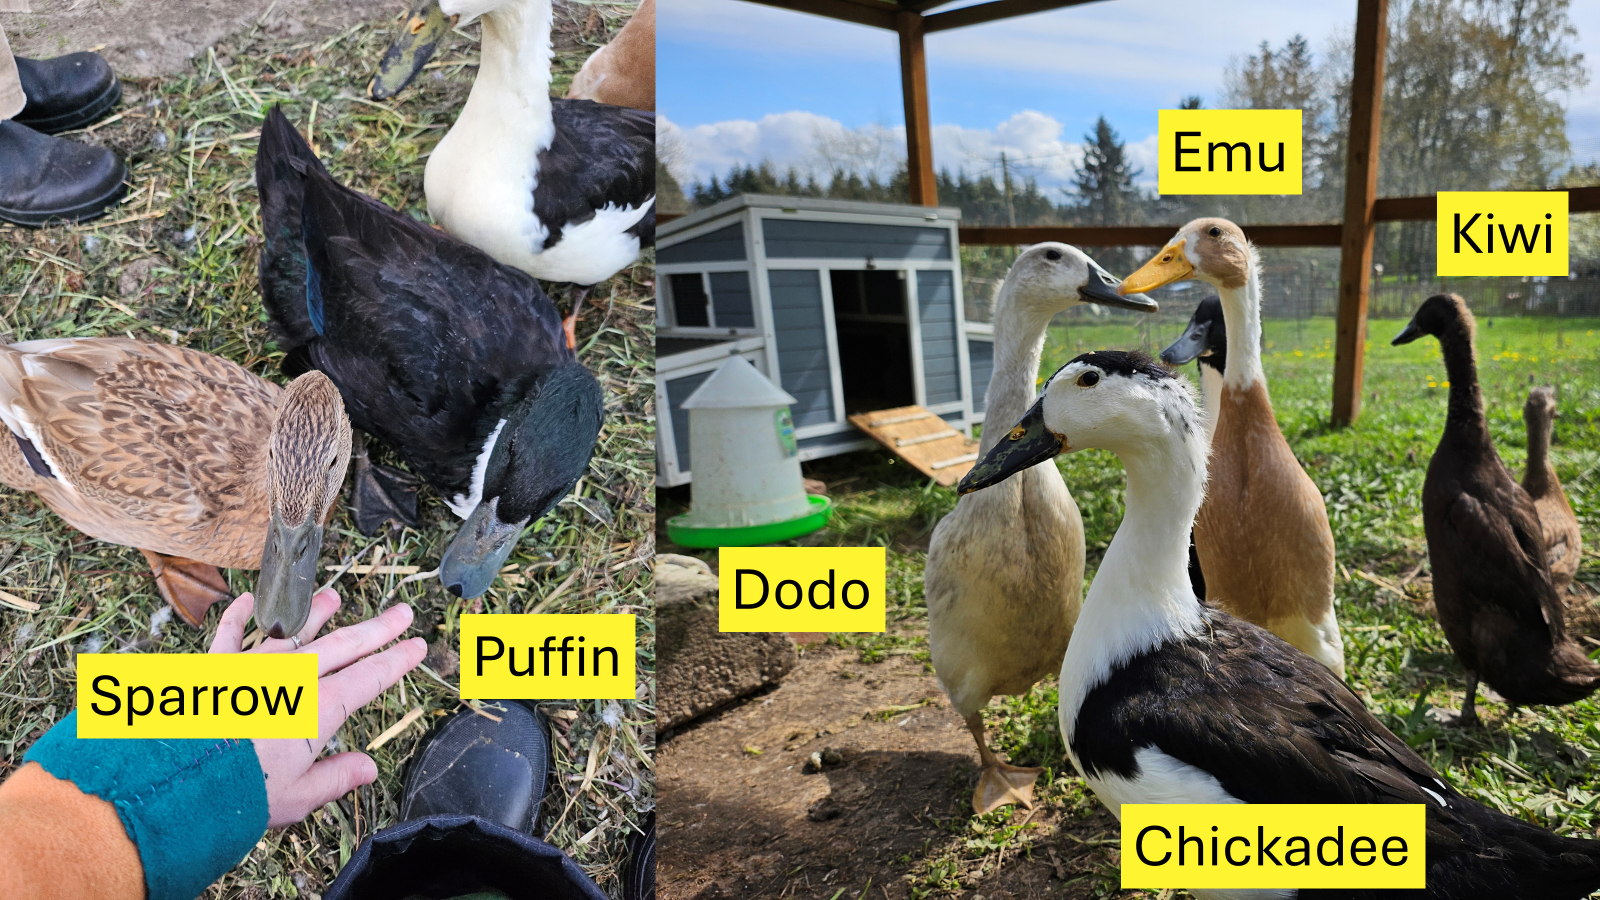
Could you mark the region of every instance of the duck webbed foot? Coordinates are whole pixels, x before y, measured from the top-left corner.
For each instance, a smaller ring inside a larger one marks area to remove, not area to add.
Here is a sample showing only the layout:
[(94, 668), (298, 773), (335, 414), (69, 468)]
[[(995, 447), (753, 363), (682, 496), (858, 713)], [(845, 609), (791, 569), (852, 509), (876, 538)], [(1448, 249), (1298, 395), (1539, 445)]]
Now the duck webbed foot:
[(231, 600), (232, 594), (225, 578), (217, 567), (185, 558), (165, 555), (146, 550), (141, 550), (151, 567), (159, 593), (183, 620), (193, 627), (202, 627), (207, 610), (215, 603)]
[(1008, 805), (1018, 805), (1025, 809), (1031, 809), (1033, 804), (1033, 786), (1043, 768), (1013, 766), (1002, 762), (986, 745), (980, 712), (967, 717), (965, 721), (977, 742), (982, 769), (973, 799), (974, 811), (980, 815)]
[(353, 452), (355, 472), (352, 501), (355, 524), (362, 535), (371, 536), (377, 533), (387, 521), (393, 519), (409, 527), (417, 527), (417, 495), (421, 481), (415, 476), (391, 467), (370, 463), (366, 449), (366, 436), (358, 432)]

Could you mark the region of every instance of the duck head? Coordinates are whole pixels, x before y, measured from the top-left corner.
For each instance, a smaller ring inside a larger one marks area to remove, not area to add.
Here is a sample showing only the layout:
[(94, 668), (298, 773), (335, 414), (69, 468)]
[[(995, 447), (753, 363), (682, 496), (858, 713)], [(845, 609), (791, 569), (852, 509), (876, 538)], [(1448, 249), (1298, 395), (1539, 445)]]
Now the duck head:
[(1064, 453), (1089, 448), (1109, 450), (1123, 456), (1179, 437), (1192, 445), (1200, 460), (1200, 472), (1204, 472), (1205, 443), (1191, 385), (1158, 362), (1141, 352), (1099, 351), (1078, 356), (1050, 377), (1037, 401), (997, 445), (990, 449), (957, 486), (962, 495), (999, 483), (1015, 473)]
[(372, 97), (381, 100), (394, 96), (407, 86), (435, 53), (445, 36), (460, 21), (470, 21), (504, 7), (521, 4), (527, 0), (416, 0), (410, 10), (402, 30), (389, 47), (369, 88)]
[(603, 396), (599, 383), (587, 369), (575, 361), (534, 375), (505, 389), (490, 415), (497, 423), (486, 439), (473, 474), (477, 502), (459, 494), (450, 506), (466, 520), (445, 551), (440, 566), (440, 580), (452, 594), (465, 598), (477, 597), (490, 587), (525, 526), (543, 515), (571, 490), (587, 467), (602, 422)]
[(304, 625), (310, 611), (325, 524), (340, 493), (351, 452), (351, 428), (340, 393), (333, 383), (319, 371), (308, 372), (295, 379), (285, 390), (270, 437), (265, 469), (270, 517), (255, 593), (254, 614), (259, 628), (271, 638), (284, 638), (296, 634)]
[(1148, 262), (1124, 281), (1118, 290), (1125, 293), (1147, 291), (1190, 278), (1200, 280), (1218, 288), (1239, 289), (1248, 283), (1252, 257), (1251, 248), (1240, 227), (1224, 218), (1209, 217), (1194, 220), (1182, 227), (1168, 244)]
[(1541, 386), (1531, 390), (1525, 403), (1523, 414), (1527, 430), (1531, 433), (1537, 430), (1549, 430), (1554, 419), (1560, 417), (1555, 394), (1555, 388), (1551, 386)]
[(1087, 303), (1154, 313), (1158, 308), (1156, 302), (1140, 293), (1119, 293), (1119, 281), (1077, 248), (1066, 244), (1048, 242), (1031, 246), (1020, 255), (1009, 270), (1002, 288), (999, 302), (1042, 313), (1046, 318), (1072, 306)]
[(1211, 294), (1201, 301), (1181, 336), (1161, 352), (1160, 359), (1170, 365), (1179, 366), (1198, 358), (1220, 372), (1226, 370), (1226, 331), (1220, 298)]
[(1439, 294), (1426, 299), (1415, 313), (1406, 327), (1390, 343), (1397, 346), (1410, 343), (1425, 335), (1432, 335), (1444, 342), (1452, 342), (1464, 339), (1469, 346), (1475, 332), (1475, 321), (1463, 298), (1455, 294)]

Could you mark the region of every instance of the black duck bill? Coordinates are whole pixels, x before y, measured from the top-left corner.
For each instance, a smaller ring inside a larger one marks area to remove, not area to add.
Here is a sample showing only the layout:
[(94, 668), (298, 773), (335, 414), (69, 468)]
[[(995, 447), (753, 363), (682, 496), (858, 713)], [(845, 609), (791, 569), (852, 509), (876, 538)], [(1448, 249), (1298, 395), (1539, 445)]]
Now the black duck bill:
[(958, 485), (958, 493), (964, 495), (1000, 483), (1018, 472), (1044, 462), (1068, 450), (1066, 437), (1049, 430), (1044, 423), (1043, 398), (1036, 402), (1010, 431), (976, 463)]
[(1161, 352), (1160, 359), (1170, 365), (1183, 365), (1196, 359), (1204, 352), (1211, 323), (1198, 321), (1192, 317), (1183, 334)]
[(276, 508), (272, 512), (255, 592), (254, 614), (258, 625), (268, 637), (282, 639), (298, 634), (309, 616), (323, 537), (323, 527), (314, 516), (299, 525), (287, 525)]
[(531, 517), (510, 523), (502, 522), (498, 513), (500, 498), (496, 496), (482, 500), (465, 521), (445, 551), (440, 564), (440, 579), (450, 593), (462, 598), (474, 598), (485, 592), (492, 584)]
[(443, 15), (439, 0), (419, 0), (411, 8), (401, 32), (387, 50), (369, 88), (369, 93), (374, 99), (383, 100), (395, 96), (411, 82), (435, 53), (440, 43), (453, 27), (459, 17)]

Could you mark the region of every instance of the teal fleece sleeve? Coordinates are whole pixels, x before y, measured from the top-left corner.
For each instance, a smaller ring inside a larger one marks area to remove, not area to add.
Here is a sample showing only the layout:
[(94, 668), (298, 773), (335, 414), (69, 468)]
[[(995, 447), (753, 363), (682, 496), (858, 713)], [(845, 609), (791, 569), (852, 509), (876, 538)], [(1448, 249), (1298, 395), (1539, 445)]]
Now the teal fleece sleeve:
[(149, 900), (191, 900), (245, 857), (263, 835), (268, 824), (268, 804), (264, 776), (251, 740), (146, 739), (78, 739), (75, 710), (31, 746), (23, 760), (39, 763), (47, 772), (113, 804), (142, 861)]

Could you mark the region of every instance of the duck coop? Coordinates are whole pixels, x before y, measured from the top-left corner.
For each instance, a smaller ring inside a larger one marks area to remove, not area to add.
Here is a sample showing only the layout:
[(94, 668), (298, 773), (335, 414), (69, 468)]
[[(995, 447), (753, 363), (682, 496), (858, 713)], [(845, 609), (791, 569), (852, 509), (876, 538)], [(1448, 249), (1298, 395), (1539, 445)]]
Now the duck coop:
[(743, 194), (666, 224), (657, 234), (658, 314), (656, 392), (661, 415), (658, 432), (658, 479), (665, 486), (690, 482), (688, 411), (680, 405), (730, 355), (741, 355), (796, 400), (791, 411), (800, 459), (813, 459), (871, 446), (873, 441), (847, 419), (854, 413), (919, 406), (968, 435), (980, 418), (993, 360), (993, 326), (964, 320), (958, 235), (959, 209)]

